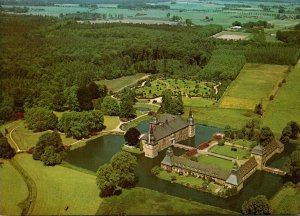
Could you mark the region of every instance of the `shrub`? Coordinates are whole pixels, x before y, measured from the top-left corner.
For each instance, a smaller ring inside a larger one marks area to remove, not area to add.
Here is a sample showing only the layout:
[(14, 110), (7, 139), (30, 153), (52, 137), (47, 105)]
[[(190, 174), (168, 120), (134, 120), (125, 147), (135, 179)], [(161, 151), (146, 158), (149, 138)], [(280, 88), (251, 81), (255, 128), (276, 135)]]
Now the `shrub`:
[(225, 144), (225, 140), (223, 139), (219, 140), (218, 141), (218, 145), (220, 146), (224, 146)]
[(237, 151), (237, 148), (233, 147), (232, 146), (231, 151)]
[(158, 166), (154, 166), (151, 170), (151, 171), (154, 175), (158, 175), (162, 169), (160, 169), (162, 168)]
[(273, 100), (274, 99), (274, 95), (271, 95), (269, 98), (269, 100)]

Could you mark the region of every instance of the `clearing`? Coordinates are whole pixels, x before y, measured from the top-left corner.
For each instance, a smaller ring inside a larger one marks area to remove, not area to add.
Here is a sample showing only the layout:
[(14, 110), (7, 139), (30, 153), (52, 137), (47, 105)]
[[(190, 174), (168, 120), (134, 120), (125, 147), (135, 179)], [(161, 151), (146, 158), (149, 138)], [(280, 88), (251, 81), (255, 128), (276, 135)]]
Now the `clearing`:
[(101, 80), (95, 83), (100, 84), (102, 84), (106, 85), (109, 91), (115, 92), (119, 91), (128, 86), (130, 86), (138, 82), (139, 80), (146, 79), (149, 75), (142, 73), (138, 73), (138, 74), (127, 76), (115, 79), (109, 80)]
[(224, 94), (219, 104), (220, 108), (225, 108), (248, 109), (253, 110), (256, 104), (258, 104), (262, 99), (265, 108), (269, 102), (270, 95), (275, 95), (279, 87), (278, 88), (279, 83), (283, 80), (286, 75), (285, 71), (286, 72), (289, 67), (281, 65), (261, 64), (247, 63), (241, 71), (237, 78), (234, 80)]
[(250, 33), (239, 32), (229, 31), (223, 31), (221, 32), (216, 34), (211, 37), (213, 37), (218, 39), (233, 40), (246, 40), (250, 39), (251, 35)]
[(285, 82), (277, 93), (273, 101), (270, 102), (263, 119), (263, 124), (269, 126), (276, 134), (281, 134), (282, 129), (286, 126), (287, 122), (292, 120), (300, 123), (300, 87), (299, 83), (300, 79), (300, 60), (292, 71), (288, 75), (286, 79), (286, 84)]

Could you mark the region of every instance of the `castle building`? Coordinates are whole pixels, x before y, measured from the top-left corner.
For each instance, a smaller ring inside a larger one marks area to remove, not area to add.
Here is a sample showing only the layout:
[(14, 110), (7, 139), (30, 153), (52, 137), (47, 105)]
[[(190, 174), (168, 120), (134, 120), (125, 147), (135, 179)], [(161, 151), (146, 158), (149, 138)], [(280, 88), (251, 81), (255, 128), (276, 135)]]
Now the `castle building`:
[(157, 156), (159, 152), (165, 149), (178, 142), (191, 138), (195, 136), (195, 124), (192, 112), (190, 109), (188, 120), (184, 120), (181, 116), (177, 115), (163, 114), (158, 117), (156, 116), (150, 121), (148, 133), (147, 133), (140, 138), (143, 143), (143, 147), (146, 157), (153, 158)]

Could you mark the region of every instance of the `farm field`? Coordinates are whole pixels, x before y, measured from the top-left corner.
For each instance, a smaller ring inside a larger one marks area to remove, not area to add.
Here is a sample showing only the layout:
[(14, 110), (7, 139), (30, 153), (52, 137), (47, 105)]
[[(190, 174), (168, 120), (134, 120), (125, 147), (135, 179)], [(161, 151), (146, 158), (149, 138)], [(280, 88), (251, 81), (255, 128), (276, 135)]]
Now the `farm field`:
[(216, 167), (223, 170), (231, 171), (232, 167), (233, 167), (233, 163), (231, 161), (223, 159), (208, 155), (202, 155), (198, 157), (198, 162), (206, 164), (212, 166)]
[[(201, 124), (207, 125), (224, 128), (227, 124), (234, 128), (241, 128), (245, 123), (253, 118), (257, 118), (259, 116), (253, 113), (255, 112), (249, 110), (235, 109), (229, 109), (214, 107), (203, 108), (199, 107), (192, 107), (193, 114), (196, 121)], [(190, 107), (185, 105), (183, 117), (187, 119)]]
[(241, 71), (237, 78), (231, 84), (224, 94), (218, 106), (222, 108), (227, 108), (246, 109), (253, 110), (256, 104), (263, 100), (263, 107), (267, 106), (269, 102), (269, 98), (271, 95), (275, 95), (278, 89), (278, 85), (283, 79), (286, 76), (287, 66), (277, 65), (261, 64), (247, 63)]
[(231, 146), (226, 146), (228, 145), (221, 146), (217, 145), (213, 147), (208, 151), (215, 153), (226, 156), (236, 159), (244, 159), (250, 156), (249, 151), (248, 149), (237, 148), (236, 146), (237, 151), (233, 151), (231, 150)]
[(249, 33), (240, 32), (228, 31), (223, 31), (221, 32), (216, 34), (211, 37), (213, 37), (218, 39), (233, 40), (247, 40), (251, 38), (251, 34)]
[(293, 70), (287, 75), (286, 81), (277, 93), (273, 101), (270, 102), (265, 114), (263, 117), (263, 124), (269, 126), (276, 134), (280, 135), (282, 130), (286, 125), (287, 122), (292, 121), (300, 122), (300, 99), (299, 101), (300, 93), (300, 87), (299, 83), (300, 77), (300, 60)]
[(162, 92), (167, 89), (171, 90), (173, 93), (173, 95), (180, 95), (178, 94), (185, 96), (189, 95), (193, 97), (194, 96), (209, 96), (210, 94), (211, 87), (209, 87), (213, 85), (212, 83), (200, 82), (195, 81), (191, 80), (182, 80), (168, 79), (164, 80), (159, 79), (151, 81), (149, 84), (148, 82), (144, 87), (137, 88), (136, 91), (137, 96), (144, 98), (155, 98), (161, 96)]
[(22, 177), (18, 172), (11, 164), (8, 160), (2, 160), (1, 158), (0, 162), (4, 162), (0, 166), (0, 195), (1, 199), (0, 206), (0, 214), (3, 215), (20, 215), (22, 210), (18, 205), (24, 200), (25, 200), (28, 194), (28, 190), (26, 185)]
[(142, 79), (146, 78), (150, 75), (147, 75), (143, 73), (139, 73), (139, 74), (132, 75), (110, 80), (101, 80), (96, 83), (98, 84), (102, 84), (106, 85), (109, 91), (113, 91), (114, 92), (119, 91), (126, 87), (134, 84), (138, 81)]
[(299, 213), (300, 211), (300, 191), (299, 184), (297, 185), (289, 184), (284, 186), (273, 196), (273, 197), (270, 202), (272, 210), (272, 214), (287, 214), (294, 215)]

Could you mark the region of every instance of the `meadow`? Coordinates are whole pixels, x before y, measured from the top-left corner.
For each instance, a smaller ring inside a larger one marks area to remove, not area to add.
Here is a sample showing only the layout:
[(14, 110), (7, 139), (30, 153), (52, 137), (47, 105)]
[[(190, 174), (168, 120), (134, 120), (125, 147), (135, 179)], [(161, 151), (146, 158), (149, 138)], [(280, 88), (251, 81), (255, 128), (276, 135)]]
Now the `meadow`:
[(259, 103), (262, 99), (263, 103), (263, 106), (266, 107), (270, 100), (270, 95), (275, 95), (279, 87), (278, 88), (279, 83), (283, 80), (286, 75), (285, 71), (286, 72), (288, 68), (287, 66), (275, 65), (261, 64), (247, 63), (241, 71), (236, 80), (234, 80), (226, 91), (219, 103), (219, 107), (223, 108), (227, 108), (244, 109), (254, 110), (255, 105)]
[(288, 75), (286, 79), (286, 83), (284, 83), (274, 98), (274, 100), (270, 102), (262, 121), (264, 125), (268, 125), (276, 134), (281, 134), (282, 129), (286, 126), (287, 122), (292, 121), (300, 122), (300, 103), (299, 99), (300, 93), (300, 87), (299, 83), (300, 77), (300, 60), (295, 67)]
[(120, 78), (109, 80), (102, 80), (97, 82), (97, 84), (101, 84), (106, 85), (109, 91), (115, 92), (119, 91), (128, 86), (130, 86), (136, 83), (138, 81), (146, 78), (150, 75), (147, 75), (143, 73), (138, 73), (138, 74), (127, 76), (122, 77)]
[(299, 185), (287, 184), (281, 188), (281, 190), (276, 193), (270, 201), (272, 210), (272, 214), (285, 214), (294, 215), (299, 213), (300, 211), (300, 189)]
[(178, 94), (185, 96), (190, 95), (191, 97), (198, 96), (204, 96), (208, 97), (210, 94), (211, 87), (212, 83), (200, 82), (191, 80), (169, 79), (164, 80), (162, 79), (157, 79), (148, 83), (144, 86), (136, 89), (136, 93), (139, 97), (146, 98), (155, 98), (161, 96), (163, 91), (167, 89), (171, 90), (173, 93), (173, 95), (180, 95)]

